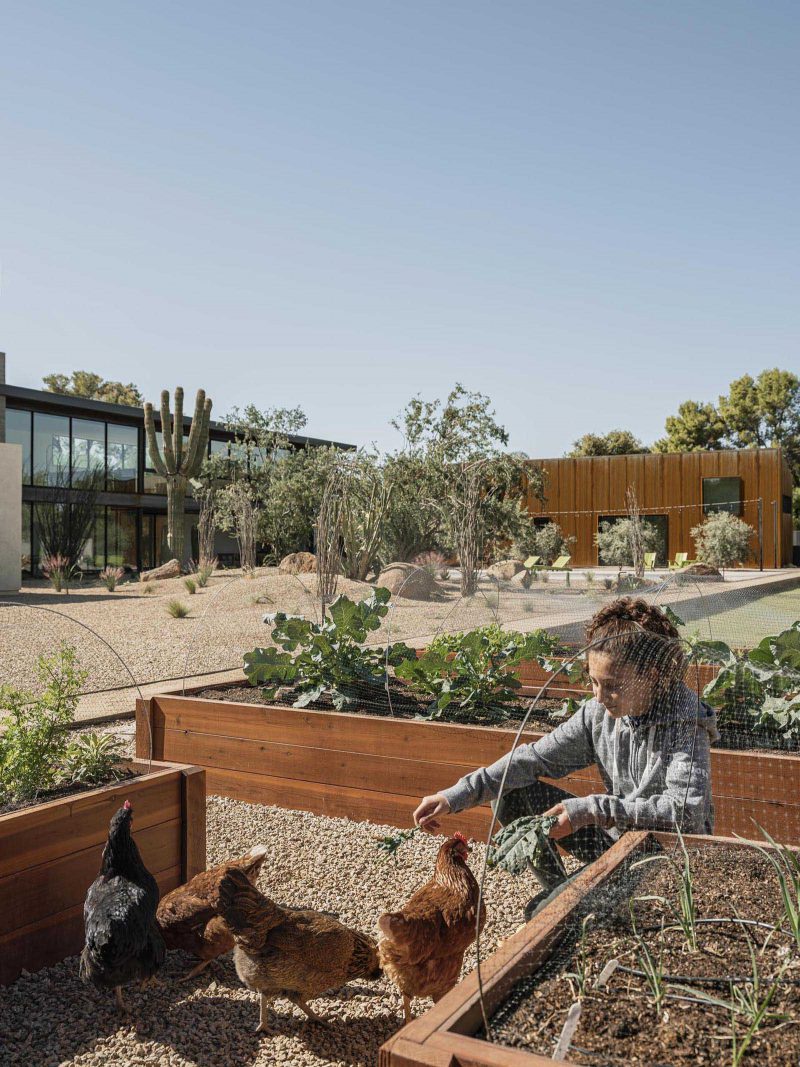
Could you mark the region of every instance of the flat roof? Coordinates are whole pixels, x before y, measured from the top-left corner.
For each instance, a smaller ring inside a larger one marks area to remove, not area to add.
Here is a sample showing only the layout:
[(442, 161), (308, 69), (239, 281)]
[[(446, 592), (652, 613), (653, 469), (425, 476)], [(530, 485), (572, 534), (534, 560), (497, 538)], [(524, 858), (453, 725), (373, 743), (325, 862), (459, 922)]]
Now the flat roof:
[[(0, 383), (0, 396), (28, 405), (59, 409), (69, 414), (92, 414), (124, 421), (144, 424), (143, 409), (137, 406), (117, 404), (81, 397), (70, 396), (45, 390), (37, 390)], [(330, 445), (343, 450), (354, 450), (356, 445), (303, 435), (289, 434), (287, 438), (292, 444), (316, 446)], [(231, 432), (223, 424), (211, 419), (210, 428), (216, 432), (232, 436)], [(192, 413), (184, 414), (184, 426), (191, 425)], [(157, 420), (160, 424), (159, 408), (154, 405)]]

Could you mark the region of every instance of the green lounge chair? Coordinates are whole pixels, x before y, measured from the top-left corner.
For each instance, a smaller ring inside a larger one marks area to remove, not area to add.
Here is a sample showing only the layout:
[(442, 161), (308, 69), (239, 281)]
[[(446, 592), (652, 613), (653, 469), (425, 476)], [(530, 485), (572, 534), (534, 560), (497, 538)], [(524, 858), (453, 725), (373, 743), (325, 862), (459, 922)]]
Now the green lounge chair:
[(530, 555), (524, 562), (524, 567), (528, 570), (532, 570), (542, 566), (542, 561), (540, 556), (536, 555)]
[(697, 561), (688, 559), (688, 552), (677, 552), (674, 561), (669, 563), (669, 570), (680, 570), (692, 565)]
[(646, 570), (654, 571), (656, 562), (656, 552), (646, 552), (644, 555), (644, 566)]
[(550, 567), (549, 569), (556, 571), (563, 571), (567, 572), (571, 570), (570, 563), (571, 559), (571, 555), (564, 555), (557, 558)]

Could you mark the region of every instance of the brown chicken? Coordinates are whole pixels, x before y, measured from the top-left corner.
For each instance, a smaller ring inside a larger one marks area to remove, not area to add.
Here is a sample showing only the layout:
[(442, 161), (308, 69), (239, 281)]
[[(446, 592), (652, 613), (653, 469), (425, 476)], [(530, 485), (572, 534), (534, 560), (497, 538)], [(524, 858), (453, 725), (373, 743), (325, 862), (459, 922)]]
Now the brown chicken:
[(234, 948), (234, 937), (226, 923), (219, 913), (220, 882), (231, 869), (241, 871), (251, 883), (255, 884), (266, 857), (267, 848), (260, 844), (241, 857), (227, 862), (197, 875), (186, 884), (175, 889), (163, 897), (158, 908), (156, 918), (168, 949), (179, 949), (198, 957), (200, 962), (185, 975), (183, 980), (187, 981), (202, 971), (215, 959)]
[(355, 978), (380, 978), (381, 972), (374, 940), (344, 925), (329, 915), (315, 911), (284, 908), (262, 895), (240, 871), (232, 870), (223, 878), (220, 888), (220, 913), (227, 923), (235, 939), (234, 961), (239, 977), (248, 988), (260, 993), (260, 1012), (257, 1032), (266, 1031), (268, 1003), (277, 996), (285, 997), (298, 1007), (312, 1020), (327, 1025), (308, 1005), (308, 1001)]
[[(400, 911), (381, 915), (379, 925), (382, 935), (378, 948), (381, 966), (403, 995), (405, 1022), (412, 1019), (411, 1002), (413, 997), (429, 996), (436, 1003), (458, 982), (466, 950), (476, 937), (479, 889), (477, 882), (466, 862), (470, 849), (465, 837), (457, 832), (442, 844), (438, 853), (433, 878), (414, 894)], [(481, 904), (479, 927), (482, 931), (486, 918), (485, 907)]]

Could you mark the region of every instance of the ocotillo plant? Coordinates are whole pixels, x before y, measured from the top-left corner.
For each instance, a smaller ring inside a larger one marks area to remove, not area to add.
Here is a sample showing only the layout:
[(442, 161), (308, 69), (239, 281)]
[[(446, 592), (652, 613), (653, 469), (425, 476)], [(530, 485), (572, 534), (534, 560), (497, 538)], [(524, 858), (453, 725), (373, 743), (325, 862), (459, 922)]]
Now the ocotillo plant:
[(174, 420), (170, 414), (168, 390), (162, 391), (160, 409), (163, 446), (163, 457), (157, 442), (152, 403), (144, 404), (144, 418), (148, 449), (154, 469), (166, 481), (167, 493), (168, 543), (171, 556), (184, 563), (184, 518), (185, 498), (189, 479), (196, 478), (206, 457), (212, 403), (203, 390), (198, 390), (188, 441), (184, 449), (183, 428), (183, 388), (177, 387), (174, 394), (175, 408)]

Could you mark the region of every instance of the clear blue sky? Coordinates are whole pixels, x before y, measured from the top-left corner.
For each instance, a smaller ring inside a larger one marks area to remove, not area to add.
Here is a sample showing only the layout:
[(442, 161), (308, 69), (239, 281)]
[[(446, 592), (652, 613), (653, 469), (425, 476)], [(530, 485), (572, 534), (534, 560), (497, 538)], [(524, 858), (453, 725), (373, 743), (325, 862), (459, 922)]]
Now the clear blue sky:
[(492, 0), (287, 0), (283, 3), (15, 2), (4, 4), (0, 176), (0, 349), (7, 351), (11, 383), (37, 386), (43, 373), (81, 368), (137, 383), (152, 398), (164, 387), (207, 388), (218, 416), (235, 404), (304, 407), (313, 434), (361, 443), (397, 441), (387, 423), (413, 393), (442, 396), (455, 380), (490, 394), (516, 448), (535, 455), (560, 455), (581, 432), (623, 426), (652, 441), (682, 398), (714, 399), (734, 376), (772, 366), (799, 369), (800, 7), (796, 1), (672, 0), (668, 2)]

